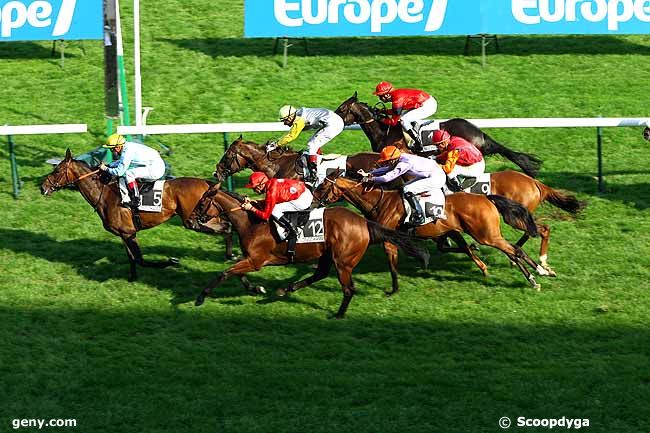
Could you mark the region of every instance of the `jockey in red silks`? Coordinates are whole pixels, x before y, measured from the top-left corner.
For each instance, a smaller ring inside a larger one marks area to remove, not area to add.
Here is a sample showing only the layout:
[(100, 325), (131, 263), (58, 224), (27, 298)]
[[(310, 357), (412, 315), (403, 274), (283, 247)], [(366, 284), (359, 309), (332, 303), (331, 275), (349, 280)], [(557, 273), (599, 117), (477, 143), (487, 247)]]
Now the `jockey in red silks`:
[[(447, 182), (450, 190), (457, 192), (472, 185), (478, 177), (484, 173), (485, 169), (485, 162), (479, 149), (471, 143), (460, 137), (452, 136), (445, 130), (436, 130), (433, 134), (433, 144), (438, 146), (442, 153), (435, 158), (442, 166), (443, 171), (447, 174), (448, 178)], [(459, 175), (474, 178), (468, 185), (461, 185), (457, 177)]]
[(376, 90), (373, 94), (378, 96), (381, 101), (385, 103), (390, 102), (392, 106), (389, 112), (392, 116), (381, 121), (393, 127), (400, 121), (403, 128), (414, 140), (421, 145), (420, 141), (414, 129), (414, 123), (419, 123), (425, 118), (431, 116), (437, 112), (437, 101), (430, 95), (422, 90), (412, 89), (395, 89), (391, 83), (386, 81), (382, 81), (376, 86)]
[[(284, 230), (277, 230), (282, 240), (289, 238), (295, 239), (297, 236), (296, 230), (284, 214), (286, 212), (295, 212), (309, 209), (313, 200), (312, 192), (306, 187), (304, 182), (298, 180), (275, 178), (270, 179), (262, 172), (254, 172), (250, 177), (249, 182), (246, 187), (251, 188), (258, 194), (266, 193), (263, 210), (259, 210), (253, 206), (248, 198), (245, 201), (241, 206), (244, 210), (250, 211), (262, 220), (268, 220), (272, 214)], [(287, 254), (292, 262), (296, 250), (288, 250)]]

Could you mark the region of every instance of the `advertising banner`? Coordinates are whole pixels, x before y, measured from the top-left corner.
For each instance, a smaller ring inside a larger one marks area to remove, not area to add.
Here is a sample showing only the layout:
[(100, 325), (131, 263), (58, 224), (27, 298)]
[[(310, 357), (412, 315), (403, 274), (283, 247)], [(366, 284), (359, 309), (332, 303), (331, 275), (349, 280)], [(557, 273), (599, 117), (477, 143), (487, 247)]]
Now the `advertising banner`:
[(262, 0), (245, 0), (245, 37), (254, 37), (413, 36), (489, 34), (650, 34), (650, 0)]
[(63, 39), (69, 40), (82, 39), (103, 39), (103, 0), (0, 0), (0, 41), (48, 40)]

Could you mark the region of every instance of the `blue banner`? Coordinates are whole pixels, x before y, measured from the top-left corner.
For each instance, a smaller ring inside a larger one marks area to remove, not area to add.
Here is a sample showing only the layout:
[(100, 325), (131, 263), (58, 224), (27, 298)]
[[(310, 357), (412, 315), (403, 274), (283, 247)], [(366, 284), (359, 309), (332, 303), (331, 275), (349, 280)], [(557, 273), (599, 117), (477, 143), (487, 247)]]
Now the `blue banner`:
[(68, 40), (79, 39), (103, 39), (103, 0), (0, 0), (0, 41), (41, 40), (64, 39)]
[(245, 37), (388, 36), (494, 34), (650, 34), (650, 0), (245, 0)]

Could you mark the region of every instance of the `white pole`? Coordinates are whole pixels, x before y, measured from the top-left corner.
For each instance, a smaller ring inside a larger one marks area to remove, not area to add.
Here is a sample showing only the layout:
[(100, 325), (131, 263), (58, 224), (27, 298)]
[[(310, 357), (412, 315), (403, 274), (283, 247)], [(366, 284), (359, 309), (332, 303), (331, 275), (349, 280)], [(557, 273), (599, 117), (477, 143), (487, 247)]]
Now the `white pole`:
[(140, 56), (140, 15), (139, 0), (134, 0), (134, 64), (135, 84), (134, 83), (135, 90), (135, 122), (138, 127), (142, 125), (142, 96), (141, 79)]

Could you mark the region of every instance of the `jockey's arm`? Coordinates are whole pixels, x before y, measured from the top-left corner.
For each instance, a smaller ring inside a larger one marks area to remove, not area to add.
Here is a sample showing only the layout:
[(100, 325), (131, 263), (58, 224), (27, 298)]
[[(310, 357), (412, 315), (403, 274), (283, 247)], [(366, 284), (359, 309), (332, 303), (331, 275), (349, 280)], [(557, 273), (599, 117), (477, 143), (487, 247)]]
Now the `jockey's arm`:
[(268, 190), (264, 202), (264, 209), (260, 210), (254, 207), (251, 210), (256, 216), (265, 221), (269, 219), (274, 208), (277, 202), (277, 197), (278, 191), (275, 185), (271, 185)]
[(375, 177), (375, 176), (371, 177), (371, 181), (378, 183), (387, 183), (392, 181), (399, 177), (408, 172), (410, 168), (409, 164), (403, 162), (399, 162), (393, 169), (380, 176)]
[(297, 139), (300, 134), (305, 127), (305, 120), (301, 117), (296, 117), (288, 133), (279, 139), (277, 143), (278, 146), (282, 146), (287, 144)]
[(108, 173), (114, 176), (124, 176), (125, 172), (129, 167), (132, 161), (133, 157), (132, 153), (125, 148), (121, 155), (119, 160), (110, 164), (107, 170)]
[(451, 151), (447, 153), (446, 161), (445, 162), (442, 166), (443, 171), (447, 174), (449, 174), (454, 168), (458, 160), (460, 155), (460, 151), (458, 150), (451, 150)]
[(394, 126), (398, 124), (401, 116), (394, 110), (396, 109), (390, 109), (386, 111), (386, 113), (387, 117), (384, 117), (380, 119), (381, 122), (385, 124), (390, 126)]

